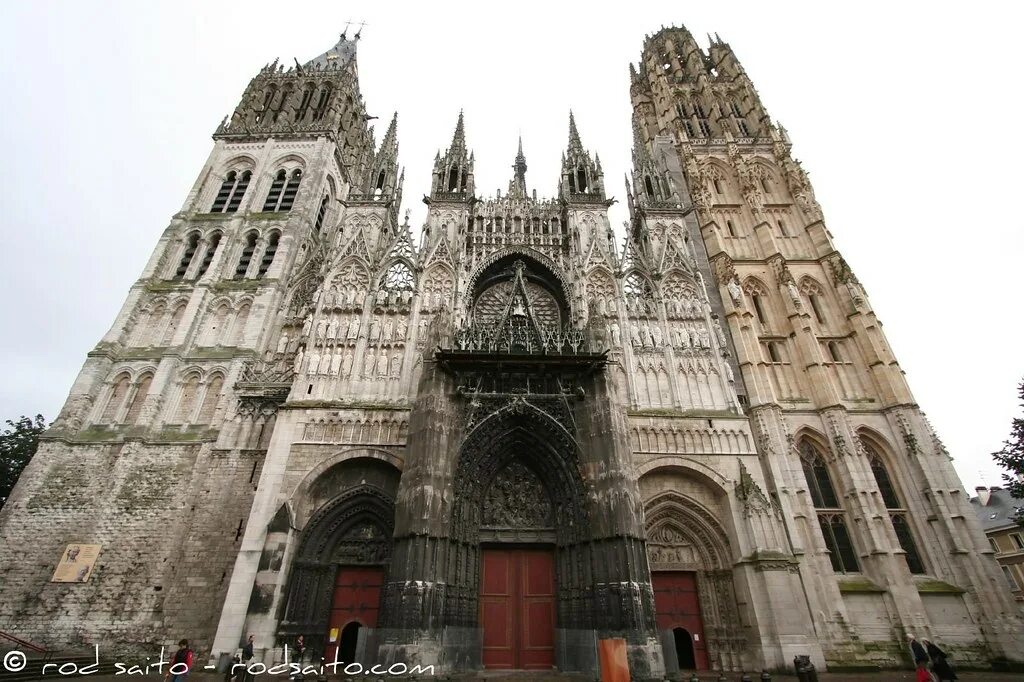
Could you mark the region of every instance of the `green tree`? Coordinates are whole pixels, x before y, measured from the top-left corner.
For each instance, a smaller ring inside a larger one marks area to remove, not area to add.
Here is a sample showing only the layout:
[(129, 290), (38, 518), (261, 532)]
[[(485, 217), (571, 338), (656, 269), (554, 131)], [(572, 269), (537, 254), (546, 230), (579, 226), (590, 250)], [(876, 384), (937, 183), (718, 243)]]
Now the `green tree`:
[(20, 475), (37, 450), (39, 441), (39, 436), (47, 427), (43, 416), (37, 414), (34, 419), (24, 416), (16, 421), (5, 420), (9, 428), (0, 433), (0, 509), (4, 506)]
[[(1019, 417), (1012, 420), (1010, 439), (1005, 440), (1001, 450), (992, 454), (995, 461), (1008, 472), (1003, 475), (1007, 491), (1014, 497), (1018, 499), (1024, 499), (1024, 417)], [(1018, 395), (1021, 402), (1021, 407), (1024, 408), (1024, 380), (1018, 387)], [(1020, 509), (1015, 517), (1019, 524), (1024, 525), (1024, 509)]]

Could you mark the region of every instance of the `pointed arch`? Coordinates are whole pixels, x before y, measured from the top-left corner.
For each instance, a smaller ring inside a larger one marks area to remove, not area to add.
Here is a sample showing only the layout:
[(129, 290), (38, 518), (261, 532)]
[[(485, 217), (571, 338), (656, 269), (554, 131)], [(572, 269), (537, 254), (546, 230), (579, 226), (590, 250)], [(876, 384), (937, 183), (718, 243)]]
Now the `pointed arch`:
[(183, 320), (187, 306), (187, 301), (181, 301), (168, 308), (169, 318), (168, 323), (163, 333), (163, 337), (161, 341), (161, 345), (168, 346), (172, 343), (175, 335)]
[(626, 272), (623, 277), (622, 282), (623, 291), (627, 297), (631, 296), (635, 296), (647, 299), (654, 299), (654, 290), (650, 279), (638, 270), (634, 268)]
[(410, 259), (403, 257), (399, 257), (389, 260), (381, 269), (381, 273), (378, 279), (378, 288), (390, 291), (397, 291), (412, 290), (416, 288), (415, 266)]
[(212, 424), (215, 411), (221, 399), (224, 380), (224, 374), (220, 371), (215, 371), (207, 376), (205, 384), (203, 401), (201, 405), (195, 421), (198, 424)]
[(146, 399), (149, 394), (151, 385), (156, 371), (151, 369), (147, 369), (142, 371), (137, 380), (133, 394), (125, 416), (124, 423), (129, 426), (135, 425), (137, 422)]
[(907, 512), (904, 493), (896, 480), (892, 476), (893, 451), (888, 442), (882, 435), (865, 425), (855, 430), (860, 451), (866, 455), (883, 504), (888, 511), (895, 536), (903, 552), (908, 568), (912, 574), (924, 574), (926, 570), (922, 556), (918, 549), (912, 522)]
[(105, 406), (99, 421), (108, 424), (113, 423), (126, 399), (130, 388), (131, 380), (131, 374), (129, 370), (123, 370), (115, 376), (111, 383)]
[(193, 368), (185, 371), (182, 375), (179, 385), (179, 392), (173, 422), (177, 424), (185, 424), (189, 422), (197, 397), (201, 382), (201, 371), (197, 368)]
[(839, 497), (833, 484), (825, 454), (828, 450), (824, 439), (812, 433), (809, 429), (804, 429), (797, 438), (796, 443), (812, 503), (815, 508), (840, 509)]

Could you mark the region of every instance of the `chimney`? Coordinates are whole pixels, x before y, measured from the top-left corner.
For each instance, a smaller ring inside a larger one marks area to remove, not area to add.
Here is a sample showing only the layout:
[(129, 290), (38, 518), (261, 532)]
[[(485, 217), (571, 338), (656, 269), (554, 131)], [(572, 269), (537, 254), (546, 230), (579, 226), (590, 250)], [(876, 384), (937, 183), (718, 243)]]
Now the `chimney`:
[(989, 489), (984, 486), (979, 486), (975, 488), (981, 506), (987, 506), (990, 500), (990, 493)]

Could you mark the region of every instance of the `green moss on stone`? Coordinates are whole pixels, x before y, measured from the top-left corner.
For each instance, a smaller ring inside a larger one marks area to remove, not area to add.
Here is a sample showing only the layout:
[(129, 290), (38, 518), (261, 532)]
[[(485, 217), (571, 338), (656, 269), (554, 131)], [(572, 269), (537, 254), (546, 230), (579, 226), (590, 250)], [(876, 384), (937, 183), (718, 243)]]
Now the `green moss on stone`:
[(841, 593), (883, 593), (888, 590), (878, 585), (872, 581), (864, 577), (852, 578), (847, 577), (838, 580), (838, 586)]
[(627, 416), (643, 417), (647, 416), (652, 417), (671, 417), (706, 418), (735, 417), (736, 414), (727, 410), (677, 410), (666, 408), (649, 408), (645, 409), (635, 409), (627, 410)]
[(410, 410), (410, 406), (390, 403), (380, 403), (369, 401), (333, 401), (315, 400), (301, 401), (287, 402), (283, 407), (289, 409), (362, 409), (375, 410), (398, 411), (406, 412)]
[(935, 593), (962, 594), (966, 592), (965, 590), (956, 586), (937, 579), (924, 579), (915, 582), (915, 587), (919, 593)]
[(212, 289), (217, 291), (255, 290), (265, 283), (272, 281), (265, 279), (240, 279), (238, 280), (222, 280), (213, 284)]

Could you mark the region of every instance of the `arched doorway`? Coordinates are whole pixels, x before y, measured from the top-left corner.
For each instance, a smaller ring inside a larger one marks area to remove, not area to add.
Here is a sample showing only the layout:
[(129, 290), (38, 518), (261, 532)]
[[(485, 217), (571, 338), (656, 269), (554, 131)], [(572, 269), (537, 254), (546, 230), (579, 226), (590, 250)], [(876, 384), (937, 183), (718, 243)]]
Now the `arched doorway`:
[[(656, 495), (645, 502), (648, 559), (651, 567), (657, 626), (662, 635), (663, 648), (673, 647), (680, 669), (698, 669), (735, 670), (741, 666), (744, 643), (732, 581), (730, 547), (727, 533), (714, 514), (696, 500), (671, 490)], [(680, 638), (684, 631), (689, 644), (680, 650)], [(681, 481), (672, 487), (686, 489)]]
[(556, 630), (572, 622), (589, 622), (589, 604), (582, 603), (586, 593), (577, 582), (583, 577), (571, 569), (573, 560), (582, 561), (580, 545), (587, 521), (583, 506), (583, 485), (579, 475), (574, 441), (552, 416), (524, 399), (518, 399), (482, 419), (466, 439), (461, 450), (455, 478), (456, 497), (452, 518), (456, 570), (449, 585), (448, 617), (481, 629), (481, 663), (488, 668), (538, 670), (555, 668)]
[(360, 630), (362, 629), (362, 625), (357, 621), (351, 621), (342, 628), (340, 635), (340, 641), (338, 645), (338, 661), (351, 662), (355, 661)]
[(678, 665), (680, 670), (691, 670), (696, 669), (696, 663), (693, 643), (693, 639), (689, 631), (681, 627), (677, 627), (673, 629), (673, 637)]
[(394, 517), (394, 503), (391, 495), (375, 485), (363, 484), (352, 487), (322, 506), (315, 512), (303, 531), (290, 576), (287, 606), (277, 634), (284, 642), (291, 642), (300, 634), (304, 635), (308, 650), (307, 659), (333, 661), (337, 654), (339, 661), (354, 662), (342, 656), (350, 651), (354, 657), (361, 628), (375, 628), (380, 605), (380, 598), (387, 565), (390, 560)]

